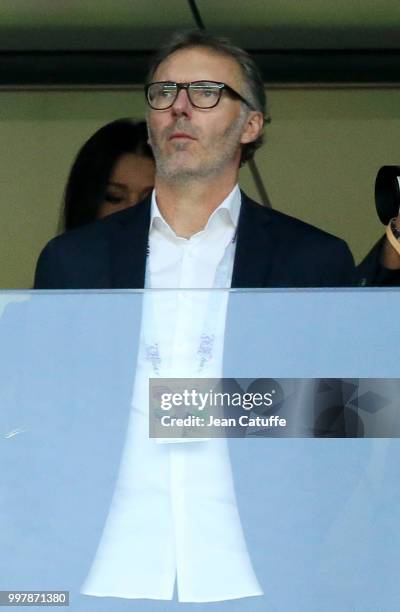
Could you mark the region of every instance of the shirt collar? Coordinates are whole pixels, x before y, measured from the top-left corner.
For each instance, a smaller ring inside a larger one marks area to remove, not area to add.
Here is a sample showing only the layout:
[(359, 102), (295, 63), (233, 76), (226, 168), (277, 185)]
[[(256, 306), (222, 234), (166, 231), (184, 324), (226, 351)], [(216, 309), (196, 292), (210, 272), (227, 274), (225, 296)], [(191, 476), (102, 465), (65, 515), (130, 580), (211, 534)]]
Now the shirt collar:
[[(233, 229), (237, 228), (241, 204), (241, 192), (237, 183), (229, 194), (213, 212), (210, 216), (203, 231), (205, 231), (218, 220), (221, 220), (229, 223)], [(162, 229), (163, 228), (168, 230), (174, 234), (174, 232), (165, 220), (162, 215), (157, 204), (155, 188), (153, 190), (151, 200), (150, 232), (154, 228)]]

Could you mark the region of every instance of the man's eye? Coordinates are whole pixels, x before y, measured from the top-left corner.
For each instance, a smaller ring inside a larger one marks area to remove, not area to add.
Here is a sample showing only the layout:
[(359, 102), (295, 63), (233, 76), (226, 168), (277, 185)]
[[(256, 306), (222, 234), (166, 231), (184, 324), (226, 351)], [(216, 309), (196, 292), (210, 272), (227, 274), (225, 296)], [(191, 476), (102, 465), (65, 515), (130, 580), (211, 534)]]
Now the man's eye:
[(214, 89), (207, 89), (203, 90), (203, 95), (206, 97), (212, 97), (218, 94), (218, 92), (217, 90), (213, 88)]
[(208, 98), (213, 98), (218, 96), (219, 92), (220, 91), (216, 88), (206, 87), (197, 87), (192, 89), (195, 96), (199, 97)]
[(168, 88), (170, 89), (164, 88), (166, 89), (163, 89), (157, 94), (161, 97), (167, 98), (171, 97), (175, 95), (175, 89)]

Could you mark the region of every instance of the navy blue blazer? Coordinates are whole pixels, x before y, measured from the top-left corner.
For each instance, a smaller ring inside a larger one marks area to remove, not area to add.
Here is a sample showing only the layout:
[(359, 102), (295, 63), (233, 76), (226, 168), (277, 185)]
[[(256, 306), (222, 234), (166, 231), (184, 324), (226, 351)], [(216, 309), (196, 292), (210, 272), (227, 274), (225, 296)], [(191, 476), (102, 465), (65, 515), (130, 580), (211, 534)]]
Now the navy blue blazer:
[[(308, 224), (277, 211), (261, 206), (242, 193), (242, 205), (239, 219), (237, 241), (232, 281), (232, 288), (295, 287), (341, 287), (355, 284), (355, 269), (351, 252), (344, 241)], [(50, 241), (40, 255), (36, 270), (34, 287), (38, 289), (83, 289), (144, 288), (146, 256), (150, 218), (150, 196), (138, 205), (57, 237)]]

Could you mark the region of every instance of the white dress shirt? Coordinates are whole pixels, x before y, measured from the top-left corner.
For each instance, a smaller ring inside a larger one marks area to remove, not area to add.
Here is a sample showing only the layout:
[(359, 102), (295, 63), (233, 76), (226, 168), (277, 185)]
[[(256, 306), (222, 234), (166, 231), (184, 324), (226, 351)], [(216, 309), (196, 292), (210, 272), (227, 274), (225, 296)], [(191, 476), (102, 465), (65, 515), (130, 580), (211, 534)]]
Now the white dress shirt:
[[(176, 579), (179, 602), (219, 601), (262, 594), (249, 557), (237, 508), (226, 438), (172, 444), (149, 438), (149, 378), (221, 377), (224, 329), (228, 293), (214, 288), (230, 288), (234, 257), (236, 231), (240, 208), (240, 190), (236, 187), (212, 214), (204, 230), (186, 239), (177, 236), (160, 214), (154, 192), (152, 198), (149, 250), (146, 272), (146, 289), (179, 289), (167, 291), (147, 291), (144, 299), (140, 346), (136, 370), (131, 413), (126, 442), (112, 504), (93, 564), (82, 590), (86, 595), (171, 600)], [(209, 291), (179, 291), (194, 288), (214, 289)]]

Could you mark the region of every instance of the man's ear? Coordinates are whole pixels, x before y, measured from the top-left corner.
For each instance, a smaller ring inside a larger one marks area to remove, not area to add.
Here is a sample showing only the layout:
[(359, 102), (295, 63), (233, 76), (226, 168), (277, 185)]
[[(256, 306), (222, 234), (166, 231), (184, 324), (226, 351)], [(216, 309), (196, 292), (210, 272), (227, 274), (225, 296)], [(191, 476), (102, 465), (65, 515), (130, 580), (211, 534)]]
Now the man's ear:
[(262, 132), (264, 121), (262, 113), (258, 111), (250, 111), (247, 117), (243, 132), (240, 140), (241, 144), (246, 144), (255, 141), (259, 137)]

